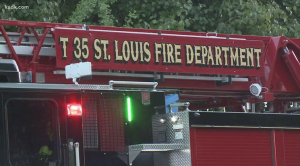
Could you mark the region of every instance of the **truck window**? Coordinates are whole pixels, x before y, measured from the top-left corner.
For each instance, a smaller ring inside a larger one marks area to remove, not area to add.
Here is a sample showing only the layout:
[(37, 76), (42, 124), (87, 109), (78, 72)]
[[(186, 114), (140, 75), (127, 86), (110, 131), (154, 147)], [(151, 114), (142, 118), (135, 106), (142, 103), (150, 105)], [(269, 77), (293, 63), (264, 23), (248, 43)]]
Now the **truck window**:
[(37, 166), (50, 165), (58, 162), (58, 146), (57, 131), (58, 124), (57, 113), (58, 109), (56, 103), (50, 100), (19, 100), (11, 100), (6, 103), (7, 131), (7, 139), (9, 147), (8, 150), (8, 158), (12, 166), (26, 165)]

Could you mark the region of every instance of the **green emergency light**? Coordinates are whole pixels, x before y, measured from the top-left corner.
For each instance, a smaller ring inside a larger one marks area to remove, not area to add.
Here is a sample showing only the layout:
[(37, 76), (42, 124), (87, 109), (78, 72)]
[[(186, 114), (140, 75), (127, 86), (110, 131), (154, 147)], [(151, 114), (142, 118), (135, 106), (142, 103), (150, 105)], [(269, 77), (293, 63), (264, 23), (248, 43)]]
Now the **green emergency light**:
[(131, 110), (132, 112), (131, 108), (132, 110), (131, 104), (131, 100), (128, 96), (127, 99), (127, 114), (128, 122), (131, 122), (132, 121), (132, 117)]

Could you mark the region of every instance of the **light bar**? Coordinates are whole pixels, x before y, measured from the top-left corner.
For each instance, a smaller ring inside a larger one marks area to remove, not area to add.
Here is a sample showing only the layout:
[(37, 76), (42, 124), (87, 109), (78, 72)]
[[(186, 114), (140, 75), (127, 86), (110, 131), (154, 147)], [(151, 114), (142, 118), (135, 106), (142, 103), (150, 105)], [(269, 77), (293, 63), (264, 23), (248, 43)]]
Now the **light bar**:
[(153, 86), (153, 91), (156, 91), (156, 88), (158, 84), (157, 82), (144, 82), (128, 81), (115, 81), (111, 80), (109, 81), (109, 85), (111, 89), (112, 90), (113, 90), (113, 86), (114, 84), (123, 85), (129, 85), (144, 86)]
[(128, 118), (127, 116), (128, 120), (128, 122), (131, 122), (132, 121), (132, 117), (131, 110), (132, 112), (131, 107), (131, 100), (128, 96), (127, 98), (127, 110), (128, 116), (127, 114)]
[(82, 108), (81, 104), (68, 104), (67, 106), (68, 116), (82, 116)]

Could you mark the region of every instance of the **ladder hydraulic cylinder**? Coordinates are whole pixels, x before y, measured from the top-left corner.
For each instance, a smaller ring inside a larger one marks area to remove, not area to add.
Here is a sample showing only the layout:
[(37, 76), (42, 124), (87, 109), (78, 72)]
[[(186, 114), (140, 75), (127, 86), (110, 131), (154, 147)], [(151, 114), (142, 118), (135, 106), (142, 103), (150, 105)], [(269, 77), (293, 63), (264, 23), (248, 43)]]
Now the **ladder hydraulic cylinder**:
[(293, 50), (286, 48), (285, 47), (283, 56), (285, 63), (286, 63), (288, 68), (293, 76), (299, 88), (300, 88), (300, 72), (299, 74), (300, 68), (300, 64), (298, 59), (293, 51)]

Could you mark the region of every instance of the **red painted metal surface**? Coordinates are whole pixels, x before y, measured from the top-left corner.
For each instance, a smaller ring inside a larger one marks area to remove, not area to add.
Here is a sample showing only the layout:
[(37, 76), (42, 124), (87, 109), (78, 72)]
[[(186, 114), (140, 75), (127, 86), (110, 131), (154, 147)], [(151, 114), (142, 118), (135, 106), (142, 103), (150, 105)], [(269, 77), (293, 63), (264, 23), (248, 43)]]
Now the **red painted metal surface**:
[(272, 139), (274, 151), (274, 166), (284, 166), (285, 160), (284, 143), (283, 145), (284, 139), (284, 134), (283, 130), (273, 130), (272, 133)]
[(31, 67), (32, 75), (32, 82), (36, 83), (36, 63), (37, 63), (36, 61), (37, 59), (42, 46), (43, 46), (43, 43), (47, 34), (50, 29), (49, 28), (45, 28), (41, 37), (42, 38), (39, 38), (34, 28), (32, 29), (37, 39), (38, 43), (38, 45), (34, 48), (33, 52), (33, 56), (32, 60), (29, 65)]
[(230, 110), (232, 112), (243, 112), (247, 111), (243, 108), (242, 104), (238, 105), (231, 105)]
[(31, 27), (31, 29), (34, 34), (34, 35), (39, 43), (40, 39), (36, 30), (35, 27)]
[[(240, 106), (244, 104), (245, 103), (241, 100), (229, 98), (229, 99), (224, 98), (220, 100), (216, 100), (215, 98), (214, 102), (207, 102), (204, 104), (205, 103), (200, 103), (190, 102), (189, 110), (203, 110), (211, 108), (221, 107), (236, 106)], [(243, 111), (232, 111), (235, 112), (245, 112)], [(181, 100), (183, 99), (181, 98), (180, 98)]]
[(275, 130), (273, 131), (272, 132), (273, 136), (274, 152), (274, 160), (275, 158), (274, 166), (293, 166), (300, 165), (300, 159), (298, 154), (300, 153), (300, 144), (299, 140), (300, 138), (300, 134), (299, 130)]
[(300, 134), (299, 130), (280, 130), (258, 129), (226, 129), (192, 128), (191, 127), (190, 132), (192, 163), (193, 166), (203, 166), (201, 165), (210, 166), (224, 165), (236, 166), (254, 165), (263, 166), (267, 165), (282, 166), (293, 166), (300, 165), (300, 159), (298, 154), (300, 153)]
[(286, 47), (287, 51), (283, 56), (284, 59), (287, 65), (298, 86), (300, 89), (300, 77), (299, 73), (300, 69), (300, 65), (299, 61), (296, 56), (294, 52), (292, 51), (294, 50), (290, 50), (287, 48)]
[(191, 128), (190, 131), (191, 144), (191, 148), (192, 166), (217, 166), (221, 165), (236, 166), (263, 166), (272, 165), (272, 159), (271, 134), (270, 130), (266, 130), (238, 129), (218, 129), (196, 128)]
[[(272, 93), (290, 93), (299, 92), (297, 82), (293, 75), (288, 68), (289, 64), (286, 64), (285, 61), (282, 56), (284, 53), (283, 49), (285, 48), (292, 49), (295, 54), (295, 59), (299, 59), (298, 55), (300, 55), (300, 51), (299, 48), (296, 43), (293, 42), (294, 40), (289, 39), (285, 37), (273, 37), (268, 45), (265, 62), (265, 76), (260, 79)], [(298, 66), (289, 66), (293, 68), (297, 67)], [(291, 65), (298, 65), (293, 62), (293, 64)]]
[(17, 45), (20, 45), (24, 36), (25, 32), (25, 28), (21, 28), (22, 30), (21, 34), (18, 41)]
[(287, 130), (285, 131), (284, 132), (284, 140), (283, 145), (284, 143), (284, 148), (285, 156), (284, 154), (285, 160), (285, 166), (291, 166), (300, 165), (300, 158), (298, 154), (300, 154), (300, 134), (299, 130), (295, 131), (291, 130)]

